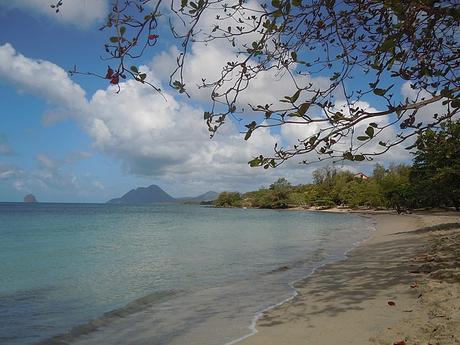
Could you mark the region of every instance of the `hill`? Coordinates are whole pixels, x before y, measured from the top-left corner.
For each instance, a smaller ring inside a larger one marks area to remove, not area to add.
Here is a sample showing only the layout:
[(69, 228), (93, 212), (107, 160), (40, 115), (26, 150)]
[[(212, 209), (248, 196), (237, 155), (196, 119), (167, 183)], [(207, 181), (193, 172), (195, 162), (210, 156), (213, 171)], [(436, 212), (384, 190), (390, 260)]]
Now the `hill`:
[(122, 197), (109, 200), (107, 203), (120, 204), (145, 204), (165, 202), (173, 202), (177, 200), (171, 196), (158, 186), (156, 185), (152, 185), (148, 187), (141, 187), (132, 190), (123, 195)]

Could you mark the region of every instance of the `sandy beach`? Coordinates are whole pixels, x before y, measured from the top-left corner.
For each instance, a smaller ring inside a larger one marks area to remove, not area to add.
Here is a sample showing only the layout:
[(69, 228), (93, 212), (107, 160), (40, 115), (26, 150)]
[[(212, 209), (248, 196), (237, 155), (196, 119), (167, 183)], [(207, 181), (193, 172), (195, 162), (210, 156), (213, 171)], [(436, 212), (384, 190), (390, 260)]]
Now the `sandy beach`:
[[(347, 259), (327, 265), (296, 285), (298, 295), (291, 301), (264, 313), (256, 323), (257, 333), (237, 343), (243, 345), (294, 345), (298, 344), (313, 345), (361, 345), (368, 344), (389, 345), (429, 344), (433, 345), (460, 344), (460, 216), (454, 212), (399, 214), (367, 214), (376, 221), (376, 230), (371, 237), (350, 252)], [(446, 223), (458, 223), (450, 226), (437, 226)]]

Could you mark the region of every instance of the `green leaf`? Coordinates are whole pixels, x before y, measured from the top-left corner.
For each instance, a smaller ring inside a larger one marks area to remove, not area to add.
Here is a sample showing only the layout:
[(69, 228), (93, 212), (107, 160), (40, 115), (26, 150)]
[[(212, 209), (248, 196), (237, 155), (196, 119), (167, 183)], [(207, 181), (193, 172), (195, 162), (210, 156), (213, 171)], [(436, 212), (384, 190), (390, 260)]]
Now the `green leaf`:
[(119, 42), (119, 37), (115, 36), (111, 37), (110, 38), (110, 42), (115, 43)]
[(252, 131), (251, 129), (247, 131), (245, 135), (244, 140), (248, 140), (252, 134), (253, 130)]
[(133, 66), (130, 67), (130, 70), (135, 73), (138, 73), (138, 68), (137, 67), (133, 65)]
[(334, 74), (330, 79), (332, 81), (334, 81), (338, 79), (341, 75), (340, 73), (336, 72)]
[(365, 159), (365, 157), (363, 155), (359, 154), (360, 155), (355, 155), (353, 158), (354, 161), (364, 161)]
[(453, 101), (452, 99), (451, 106), (454, 108), (460, 108), (460, 99), (454, 99)]
[(140, 74), (139, 75), (139, 76), (141, 80), (145, 80), (145, 79), (147, 75), (144, 73)]
[(359, 136), (358, 135), (357, 140), (361, 141), (365, 141), (369, 139), (371, 139), (367, 136)]
[(369, 124), (369, 125), (375, 128), (379, 127), (378, 126), (377, 123), (373, 123), (375, 122)]
[(384, 96), (387, 91), (387, 90), (379, 88), (377, 88), (373, 90), (374, 94), (378, 95), (379, 96)]
[(295, 63), (297, 60), (297, 54), (294, 50), (292, 53), (291, 51), (291, 57)]
[(371, 138), (373, 138), (374, 134), (374, 128), (370, 126), (366, 129), (365, 133)]
[(302, 0), (292, 0), (292, 5), (297, 7), (300, 6), (301, 6)]
[(119, 30), (120, 30), (120, 34), (123, 35), (126, 31), (126, 27), (125, 26), (121, 26)]
[(384, 147), (388, 145), (384, 142), (383, 141), (379, 141), (379, 145), (381, 146), (385, 146)]
[(299, 97), (301, 92), (301, 90), (298, 90), (291, 98), (290, 96), (290, 101), (293, 103), (295, 103)]
[(391, 49), (395, 47), (395, 40), (390, 38), (383, 42), (381, 46), (379, 48), (380, 51), (383, 52), (389, 51)]
[(251, 168), (252, 167), (256, 167), (260, 165), (260, 159), (258, 158), (254, 158), (254, 159), (248, 162)]
[(317, 138), (316, 136), (312, 136), (309, 140), (310, 145), (314, 145), (317, 139)]
[(278, 0), (272, 0), (271, 4), (272, 4), (273, 7), (279, 8), (280, 6), (280, 1)]
[(303, 103), (299, 108), (298, 112), (300, 116), (304, 116), (308, 109), (309, 109), (310, 105), (310, 103), (306, 102), (308, 103)]
[(351, 152), (346, 152), (343, 154), (343, 158), (346, 160), (353, 160), (353, 156)]

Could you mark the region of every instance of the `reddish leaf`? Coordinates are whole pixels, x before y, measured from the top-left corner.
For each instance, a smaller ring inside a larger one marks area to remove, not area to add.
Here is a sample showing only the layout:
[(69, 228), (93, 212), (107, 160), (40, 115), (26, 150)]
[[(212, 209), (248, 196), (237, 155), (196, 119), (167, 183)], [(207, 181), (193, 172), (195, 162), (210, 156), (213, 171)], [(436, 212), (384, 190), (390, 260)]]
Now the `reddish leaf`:
[(119, 82), (119, 77), (116, 73), (111, 79), (111, 84), (118, 84)]
[(388, 305), (390, 306), (394, 306), (397, 304), (393, 301), (388, 301)]
[(158, 38), (160, 36), (155, 34), (150, 34), (148, 37), (149, 40), (153, 40)]
[(107, 79), (112, 79), (113, 73), (114, 72), (109, 66), (105, 77)]

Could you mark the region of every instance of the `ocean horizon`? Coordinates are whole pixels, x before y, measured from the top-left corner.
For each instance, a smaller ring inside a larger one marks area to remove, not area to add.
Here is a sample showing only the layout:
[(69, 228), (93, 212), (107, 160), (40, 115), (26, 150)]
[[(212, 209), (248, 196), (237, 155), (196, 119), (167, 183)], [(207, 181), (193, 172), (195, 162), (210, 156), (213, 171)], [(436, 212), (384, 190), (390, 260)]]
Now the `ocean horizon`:
[(118, 343), (129, 344), (185, 344), (224, 345), (251, 333), (255, 318), (261, 311), (287, 300), (295, 294), (292, 283), (305, 277), (326, 263), (343, 259), (348, 251), (368, 236), (374, 227), (371, 220), (355, 214), (337, 214), (314, 212), (247, 209), (223, 209), (193, 205), (169, 204), (137, 205), (42, 203), (0, 203), (0, 343), (19, 345), (65, 341), (77, 344)]

